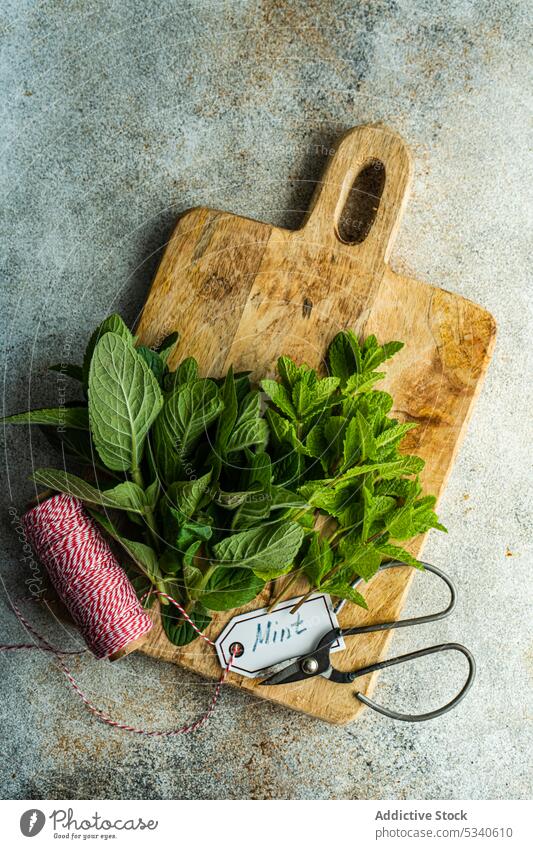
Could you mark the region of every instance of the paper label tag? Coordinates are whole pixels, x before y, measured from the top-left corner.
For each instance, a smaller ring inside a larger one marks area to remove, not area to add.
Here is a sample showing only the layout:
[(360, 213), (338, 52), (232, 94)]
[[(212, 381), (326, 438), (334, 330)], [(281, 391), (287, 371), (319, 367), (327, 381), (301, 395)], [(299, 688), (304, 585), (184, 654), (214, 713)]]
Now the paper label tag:
[[(243, 650), (232, 664), (231, 671), (250, 678), (261, 677), (271, 666), (313, 651), (320, 639), (331, 629), (338, 627), (330, 596), (326, 594), (316, 594), (307, 598), (296, 614), (291, 614), (291, 609), (302, 596), (287, 600), (270, 612), (265, 607), (232, 617), (216, 640), (216, 649), (220, 664), (225, 668), (231, 655), (231, 646), (236, 643), (241, 645)], [(331, 645), (332, 652), (344, 649), (344, 641), (340, 639)]]

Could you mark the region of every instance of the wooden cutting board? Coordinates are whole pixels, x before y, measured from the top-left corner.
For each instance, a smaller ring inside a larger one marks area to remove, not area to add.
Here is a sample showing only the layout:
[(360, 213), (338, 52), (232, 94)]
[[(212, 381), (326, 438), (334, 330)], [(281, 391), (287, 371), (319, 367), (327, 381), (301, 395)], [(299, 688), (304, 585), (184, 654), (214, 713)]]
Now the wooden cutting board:
[[(236, 371), (251, 369), (256, 380), (273, 374), (278, 355), (287, 354), (314, 367), (321, 365), (329, 340), (342, 328), (353, 328), (362, 338), (374, 332), (380, 342), (399, 339), (407, 344), (387, 365), (387, 379), (379, 386), (391, 392), (395, 400), (395, 416), (420, 425), (404, 441), (402, 449), (420, 454), (427, 462), (421, 481), (428, 492), (442, 493), (492, 352), (497, 327), (488, 311), (460, 296), (393, 272), (387, 262), (407, 199), (411, 178), (411, 156), (400, 136), (380, 126), (364, 126), (350, 130), (341, 140), (315, 193), (304, 225), (294, 232), (210, 208), (195, 208), (182, 215), (166, 248), (137, 329), (144, 344), (153, 345), (176, 328), (182, 335), (175, 363), (188, 354), (196, 357), (205, 376), (220, 376), (232, 363)], [(360, 678), (352, 685), (336, 685), (320, 677), (293, 686), (259, 687), (255, 681), (230, 674), (230, 683), (264, 697), (336, 724), (353, 721), (363, 707), (355, 696), (355, 689), (371, 696), (377, 675)], [(347, 603), (339, 621), (345, 626), (396, 619), (400, 615), (414, 570), (403, 567), (377, 575), (365, 588), (369, 612)], [(214, 678), (221, 673), (213, 650), (199, 640), (179, 650), (168, 642), (158, 621), (141, 651)], [(348, 639), (346, 651), (334, 655), (335, 666), (352, 670), (384, 658), (391, 632)], [(232, 613), (216, 614), (208, 632), (214, 640)], [(267, 604), (275, 588), (270, 587), (243, 611)], [(419, 537), (409, 549), (419, 555), (424, 540)]]

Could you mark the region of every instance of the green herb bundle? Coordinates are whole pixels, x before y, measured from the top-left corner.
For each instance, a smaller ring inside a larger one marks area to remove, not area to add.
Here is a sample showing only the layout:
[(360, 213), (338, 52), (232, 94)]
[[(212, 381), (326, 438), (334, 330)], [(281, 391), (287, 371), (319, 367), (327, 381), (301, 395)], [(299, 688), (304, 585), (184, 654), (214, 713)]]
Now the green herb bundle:
[[(306, 576), (310, 593), (317, 589), (366, 607), (363, 596), (350, 586), (358, 575), (368, 582), (384, 560), (397, 559), (416, 568), (421, 565), (400, 544), (432, 528), (444, 530), (434, 511), (435, 497), (422, 495), (417, 476), (424, 464), (420, 458), (399, 453), (400, 442), (414, 424), (401, 424), (390, 416), (392, 396), (373, 387), (385, 376), (378, 368), (403, 346), (399, 341), (380, 345), (372, 335), (361, 345), (352, 331), (340, 332), (327, 351), (328, 376), (324, 377), (282, 355), (278, 361), (278, 380), (264, 379), (259, 388), (252, 385), (247, 373), (235, 374), (231, 368), (222, 380), (200, 377), (195, 359), (185, 358), (174, 372), (167, 366), (179, 339), (174, 332), (155, 350), (138, 344), (118, 314), (110, 316), (93, 332), (81, 366), (61, 365), (51, 367), (80, 383), (87, 401), (5, 417), (2, 422), (40, 425), (48, 437), (79, 467), (80, 474), (46, 468), (35, 471), (32, 478), (42, 486), (79, 497), (107, 533), (126, 550), (126, 567), (138, 594), (151, 606), (155, 597), (154, 588), (181, 601), (200, 630), (209, 624), (213, 611), (231, 610), (253, 600), (269, 582), (291, 572), (283, 593), (297, 577)], [(161, 604), (161, 617), (167, 636), (176, 645), (188, 644), (197, 634), (172, 605)]]

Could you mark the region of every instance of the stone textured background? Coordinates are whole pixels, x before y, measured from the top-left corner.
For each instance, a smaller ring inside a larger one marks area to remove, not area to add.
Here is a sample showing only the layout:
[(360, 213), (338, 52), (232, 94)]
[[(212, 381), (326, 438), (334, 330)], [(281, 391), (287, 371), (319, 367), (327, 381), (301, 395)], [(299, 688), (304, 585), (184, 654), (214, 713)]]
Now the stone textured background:
[[(138, 316), (160, 254), (178, 212), (201, 203), (290, 227), (298, 226), (335, 137), (352, 125), (380, 120), (401, 133), (412, 147), (416, 163), (414, 190), (392, 258), (394, 268), (442, 285), (485, 305), (498, 320), (499, 334), (494, 361), (440, 509), (450, 534), (431, 536), (426, 557), (449, 570), (460, 587), (460, 602), (453, 618), (394, 638), (394, 651), (457, 638), (473, 649), (480, 665), (475, 689), (455, 712), (425, 725), (396, 724), (367, 711), (355, 725), (337, 729), (233, 691), (224, 692), (220, 710), (200, 735), (161, 742), (132, 738), (95, 723), (48, 658), (37, 653), (1, 655), (3, 796), (21, 798), (522, 798), (531, 793), (527, 762), (533, 744), (527, 714), (532, 652), (527, 617), (531, 580), (526, 573), (530, 503), (528, 495), (525, 373), (531, 344), (526, 256), (527, 190), (526, 130), (527, 4), (505, 0), (335, 2), (331, 0), (198, 2), (129, 0), (1, 0), (3, 244), (2, 326), (4, 330), (3, 395), (8, 412), (51, 401), (59, 387), (45, 364), (74, 356), (100, 318), (117, 308), (132, 322)], [(72, 663), (78, 679), (98, 704), (126, 720), (162, 727), (194, 717), (208, 703), (212, 685), (171, 666), (136, 655), (115, 666), (85, 660)], [(22, 511), (33, 490), (26, 471), (55, 459), (43, 439), (22, 429), (3, 433), (2, 565), (4, 584), (0, 640), (21, 640), (25, 635), (8, 607), (8, 595), (21, 593), (29, 572), (11, 524), (10, 506)], [(423, 709), (446, 697), (461, 676), (444, 662), (433, 659), (382, 676), (376, 697), (398, 707)], [(428, 609), (442, 600), (430, 579), (417, 575), (408, 610)], [(66, 646), (77, 639), (44, 617), (41, 627)]]

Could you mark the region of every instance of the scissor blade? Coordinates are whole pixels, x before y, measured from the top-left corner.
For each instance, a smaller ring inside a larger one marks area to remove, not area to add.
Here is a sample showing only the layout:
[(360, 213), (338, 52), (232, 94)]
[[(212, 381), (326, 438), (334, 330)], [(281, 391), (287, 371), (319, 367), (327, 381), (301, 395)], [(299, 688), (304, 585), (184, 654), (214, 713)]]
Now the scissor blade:
[(286, 660), (279, 662), (263, 669), (257, 677), (265, 678), (269, 678), (278, 673), (286, 669), (292, 665), (300, 660), (300, 656), (294, 656)]
[(290, 683), (300, 680), (306, 676), (302, 672), (299, 659), (294, 662), (290, 662), (281, 669), (261, 682), (259, 686), (267, 686)]
[(299, 681), (310, 679), (320, 676), (327, 678), (331, 677), (333, 670), (330, 664), (324, 669), (311, 674), (304, 672), (301, 667), (301, 657), (296, 662), (292, 663), (276, 673), (261, 682), (258, 686), (267, 686), (293, 683)]

